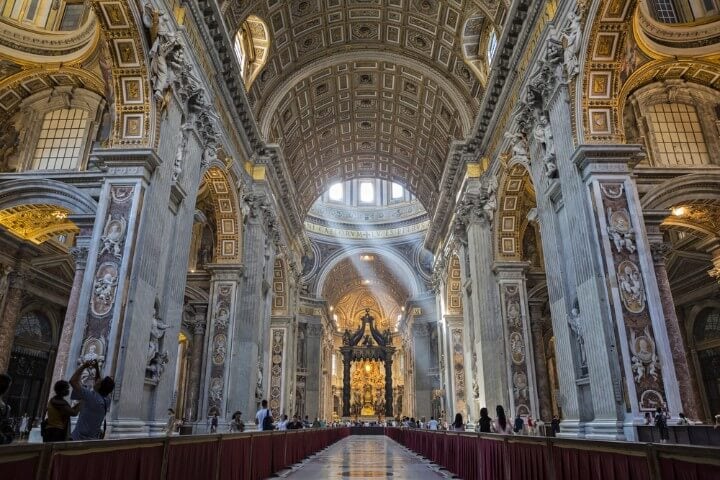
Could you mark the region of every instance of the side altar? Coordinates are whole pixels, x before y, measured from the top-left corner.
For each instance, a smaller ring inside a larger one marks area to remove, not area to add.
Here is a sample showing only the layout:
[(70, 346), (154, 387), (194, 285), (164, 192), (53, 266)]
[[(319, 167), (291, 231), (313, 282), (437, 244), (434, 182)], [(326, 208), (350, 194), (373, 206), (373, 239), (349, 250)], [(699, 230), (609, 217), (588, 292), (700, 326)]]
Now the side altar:
[(355, 416), (360, 417), (375, 417), (379, 416), (392, 417), (393, 412), (392, 364), (395, 349), (392, 345), (391, 333), (388, 329), (381, 333), (375, 326), (374, 317), (370, 315), (370, 310), (366, 309), (360, 326), (354, 333), (346, 329), (343, 336), (343, 345), (340, 349), (343, 359), (343, 417)]

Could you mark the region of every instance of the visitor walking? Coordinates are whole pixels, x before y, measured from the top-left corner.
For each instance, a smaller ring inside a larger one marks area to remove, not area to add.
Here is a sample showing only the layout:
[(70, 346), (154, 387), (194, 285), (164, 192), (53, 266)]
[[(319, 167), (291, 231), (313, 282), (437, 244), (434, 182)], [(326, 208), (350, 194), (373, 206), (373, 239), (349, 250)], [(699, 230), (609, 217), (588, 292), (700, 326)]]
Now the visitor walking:
[(165, 430), (167, 436), (171, 436), (174, 432), (176, 424), (176, 415), (173, 409), (169, 408), (167, 411), (167, 416), (168, 416), (164, 430)]
[(438, 422), (435, 418), (431, 416), (431, 418), (429, 422), (428, 423), (428, 429), (433, 430), (438, 430)]
[(43, 442), (51, 442), (66, 441), (70, 439), (70, 420), (72, 416), (77, 416), (80, 410), (80, 402), (72, 407), (65, 398), (70, 394), (70, 384), (64, 380), (58, 380), (53, 387), (55, 394), (50, 400), (47, 407), (47, 419), (43, 422), (45, 426), (41, 430)]
[(29, 430), (28, 426), (29, 424), (29, 417), (26, 412), (21, 418), (20, 424), (19, 428), (20, 440), (24, 439)]
[(661, 443), (667, 443), (669, 436), (669, 431), (667, 427), (667, 418), (662, 408), (658, 407), (656, 411), (655, 420), (655, 426), (658, 428), (660, 437)]
[(515, 419), (514, 423), (514, 427), (513, 430), (515, 434), (523, 434), (524, 426), (524, 421), (522, 417), (518, 414)]
[(552, 436), (558, 436), (556, 435), (560, 433), (560, 420), (558, 416), (554, 415), (551, 422), (551, 426)]
[(499, 405), (496, 408), (497, 417), (492, 427), (494, 433), (504, 434), (511, 435), (513, 430), (512, 425), (508, 421), (503, 407)]
[(483, 407), (480, 411), (480, 417), (478, 423), (478, 428), (480, 433), (490, 433), (492, 426), (492, 421), (488, 414), (487, 408)]
[(258, 430), (265, 431), (274, 430), (273, 419), (270, 412), (268, 408), (268, 404), (267, 400), (263, 399), (261, 403), (261, 407), (256, 414), (256, 423)]
[(217, 431), (219, 423), (218, 414), (214, 413), (211, 419), (210, 429), (210, 433), (217, 433)]
[(12, 378), (6, 374), (0, 374), (0, 444), (8, 444), (12, 442), (14, 438), (14, 434), (13, 423), (10, 415), (11, 413), (11, 407), (4, 402), (3, 398), (12, 383)]
[(279, 431), (283, 431), (288, 429), (288, 416), (285, 414), (283, 414), (277, 426)]
[[(114, 389), (115, 381), (109, 376), (102, 377), (97, 360), (85, 361), (75, 372), (69, 382), (72, 387), (71, 399), (82, 401), (76, 426), (71, 435), (72, 440), (90, 440), (103, 438), (105, 433), (103, 423), (111, 403), (110, 395)], [(86, 369), (94, 369), (94, 380), (93, 389), (86, 388), (81, 383), (81, 376)]]
[(463, 418), (461, 413), (457, 413), (455, 416), (454, 422), (452, 424), (450, 429), (454, 431), (464, 431), (464, 425)]
[(230, 426), (230, 431), (235, 433), (244, 432), (245, 425), (241, 418), (243, 412), (239, 411), (235, 411), (232, 416)]

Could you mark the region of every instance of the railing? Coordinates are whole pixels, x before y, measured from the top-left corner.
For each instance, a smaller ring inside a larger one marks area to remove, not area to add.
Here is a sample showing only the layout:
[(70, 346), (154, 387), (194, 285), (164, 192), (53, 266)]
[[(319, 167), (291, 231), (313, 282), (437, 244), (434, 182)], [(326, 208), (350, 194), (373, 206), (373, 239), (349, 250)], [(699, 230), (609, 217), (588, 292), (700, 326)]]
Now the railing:
[(43, 444), (19, 444), (0, 447), (0, 477), (4, 480), (61, 480), (81, 477), (91, 479), (116, 480), (183, 480), (264, 479), (347, 436), (350, 431), (346, 428), (325, 428), (278, 432), (258, 432), (237, 434), (182, 436), (118, 440), (71, 442)]
[(484, 434), (464, 432), (438, 432), (414, 429), (386, 428), (386, 435), (463, 479), (494, 480), (714, 480), (720, 479), (720, 448), (584, 440)]

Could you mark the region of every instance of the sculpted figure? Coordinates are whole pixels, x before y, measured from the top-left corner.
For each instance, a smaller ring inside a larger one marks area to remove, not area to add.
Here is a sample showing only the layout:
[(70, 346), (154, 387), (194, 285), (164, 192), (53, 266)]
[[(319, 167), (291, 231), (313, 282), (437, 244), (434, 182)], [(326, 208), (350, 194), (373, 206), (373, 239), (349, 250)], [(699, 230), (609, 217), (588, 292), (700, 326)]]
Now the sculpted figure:
[(122, 245), (127, 223), (124, 217), (122, 217), (118, 220), (112, 220), (111, 215), (108, 215), (104, 231), (101, 239), (103, 246), (98, 255), (102, 255), (105, 253), (110, 253), (117, 258), (122, 257)]
[(557, 177), (557, 167), (555, 161), (555, 154), (553, 133), (550, 124), (549, 120), (546, 114), (542, 113), (539, 117), (533, 133), (537, 141), (543, 146), (545, 167), (545, 173), (547, 177), (552, 178)]
[(568, 316), (568, 323), (572, 331), (575, 333), (580, 357), (580, 367), (587, 367), (587, 358), (585, 348), (582, 323), (581, 323), (579, 308), (575, 306), (571, 310), (571, 312)]
[(154, 360), (160, 349), (160, 342), (165, 334), (165, 330), (169, 327), (159, 317), (157, 309), (156, 309), (153, 314), (151, 322), (149, 346), (148, 345), (147, 361), (150, 362)]
[(109, 273), (105, 273), (103, 276), (95, 280), (94, 285), (94, 291), (95, 295), (99, 301), (108, 306), (112, 301), (114, 297), (114, 292), (117, 285), (117, 279)]
[(525, 164), (529, 163), (529, 149), (527, 140), (524, 134), (519, 132), (513, 133), (509, 132), (505, 132), (504, 136), (510, 140), (512, 146), (511, 150), (512, 154), (511, 159)]
[(566, 74), (568, 80), (572, 80), (579, 72), (579, 68), (578, 55), (581, 48), (582, 32), (581, 19), (579, 15), (574, 12), (570, 12), (569, 17), (569, 24), (563, 31), (561, 35), (567, 42), (564, 51), (563, 57)]

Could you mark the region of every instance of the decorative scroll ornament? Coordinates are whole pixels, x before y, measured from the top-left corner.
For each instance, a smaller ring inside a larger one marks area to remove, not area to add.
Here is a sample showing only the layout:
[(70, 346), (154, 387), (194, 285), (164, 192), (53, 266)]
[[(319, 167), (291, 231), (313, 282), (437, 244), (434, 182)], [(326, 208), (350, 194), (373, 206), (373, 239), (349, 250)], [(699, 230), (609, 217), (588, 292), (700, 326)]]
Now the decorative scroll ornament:
[(630, 253), (634, 253), (636, 249), (634, 242), (634, 232), (631, 226), (631, 222), (629, 214), (626, 209), (623, 209), (613, 212), (612, 208), (608, 207), (607, 218), (608, 216), (608, 233), (613, 242), (618, 253), (621, 253), (624, 248)]
[(625, 260), (618, 265), (617, 271), (618, 279), (622, 301), (627, 310), (632, 313), (641, 313), (645, 308), (646, 299), (644, 287), (640, 272), (637, 266), (629, 260)]

